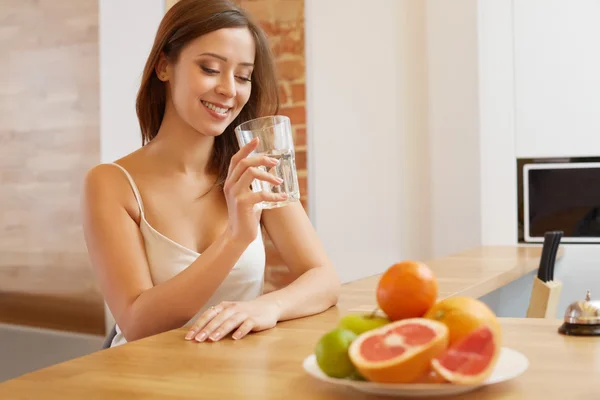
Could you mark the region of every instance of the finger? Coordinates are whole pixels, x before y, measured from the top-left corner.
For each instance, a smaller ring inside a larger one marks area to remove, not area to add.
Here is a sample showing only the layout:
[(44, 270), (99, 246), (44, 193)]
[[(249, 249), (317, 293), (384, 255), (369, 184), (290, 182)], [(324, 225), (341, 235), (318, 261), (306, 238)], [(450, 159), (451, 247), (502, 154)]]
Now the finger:
[(228, 334), (234, 329), (238, 327), (247, 319), (247, 315), (244, 313), (236, 313), (227, 320), (210, 335), (209, 338), (212, 341), (217, 341), (224, 337)]
[(257, 147), (259, 143), (259, 138), (254, 138), (247, 144), (240, 149), (237, 153), (233, 155), (230, 161), (230, 164), (228, 172), (230, 174), (235, 167), (236, 167), (239, 162), (251, 154)]
[(274, 202), (285, 201), (288, 197), (288, 193), (273, 193), (261, 191), (262, 192), (250, 192), (242, 197), (241, 202), (251, 205), (259, 203), (264, 201), (267, 202)]
[(203, 328), (199, 331), (196, 337), (196, 341), (201, 342), (205, 340), (211, 336), (211, 334), (227, 320), (237, 312), (235, 308), (226, 308), (215, 317)]
[(278, 160), (265, 156), (255, 156), (251, 157), (248, 157), (238, 162), (236, 166), (229, 175), (227, 179), (230, 185), (234, 185), (240, 180), (242, 175), (250, 168), (255, 167), (264, 166), (268, 168), (271, 168), (278, 164)]
[[(221, 312), (222, 312), (225, 307), (221, 304), (217, 305), (218, 306), (211, 307), (204, 312), (194, 323), (187, 333), (185, 337), (186, 340), (190, 340), (196, 336), (201, 329)], [(202, 340), (206, 339), (205, 336)]]
[(254, 179), (256, 179), (270, 183), (274, 185), (280, 185), (283, 183), (283, 179), (265, 171), (255, 167), (250, 167), (243, 173), (239, 180), (235, 185), (235, 192), (240, 193), (247, 191)]
[(254, 327), (254, 321), (251, 319), (246, 319), (233, 335), (232, 334), (233, 339), (237, 340), (242, 338), (248, 334)]

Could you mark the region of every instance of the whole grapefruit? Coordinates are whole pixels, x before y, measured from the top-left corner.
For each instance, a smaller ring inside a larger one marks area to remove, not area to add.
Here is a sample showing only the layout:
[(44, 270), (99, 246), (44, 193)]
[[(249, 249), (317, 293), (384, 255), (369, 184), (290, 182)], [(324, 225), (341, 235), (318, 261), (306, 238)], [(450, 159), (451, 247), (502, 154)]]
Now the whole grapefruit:
[(376, 291), (376, 297), (378, 305), (383, 312), (387, 315), (390, 320), (395, 321), (408, 318), (418, 318), (423, 316), (436, 301), (438, 293), (438, 284), (435, 276), (428, 266), (421, 262), (408, 260), (400, 262), (393, 265), (384, 272), (379, 281)]
[(435, 321), (422, 318), (413, 318), (393, 322), (382, 327), (363, 333), (354, 340), (349, 348), (348, 354), (359, 373), (369, 381), (383, 383), (411, 383), (423, 377), (431, 369), (431, 361), (446, 350), (448, 342), (448, 331), (445, 325)]
[(483, 325), (488, 326), (492, 331), (497, 341), (501, 341), (501, 328), (495, 313), (484, 303), (478, 299), (466, 296), (457, 296), (444, 299), (432, 306), (424, 316), (424, 318), (435, 320), (443, 323), (449, 328), (449, 345), (451, 346), (464, 338)]

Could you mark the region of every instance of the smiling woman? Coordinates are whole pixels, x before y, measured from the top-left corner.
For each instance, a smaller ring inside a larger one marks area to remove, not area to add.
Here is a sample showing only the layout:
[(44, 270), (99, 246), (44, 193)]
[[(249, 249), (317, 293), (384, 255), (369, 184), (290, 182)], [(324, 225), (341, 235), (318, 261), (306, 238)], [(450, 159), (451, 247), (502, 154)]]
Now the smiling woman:
[[(144, 70), (137, 100), (137, 112), (142, 134), (142, 148), (112, 163), (98, 165), (87, 173), (82, 201), (85, 238), (90, 258), (107, 304), (117, 323), (113, 346), (179, 327), (190, 326), (185, 339), (201, 342), (207, 339), (218, 340), (231, 333), (236, 340), (251, 332), (272, 328), (279, 321), (322, 312), (337, 302), (340, 285), (339, 280), (301, 204), (295, 203), (266, 211), (254, 206), (261, 201), (282, 201), (286, 195), (251, 192), (250, 185), (254, 178), (277, 184), (276, 177), (261, 171), (260, 166), (274, 166), (278, 161), (253, 154), (258, 144), (256, 140), (240, 149), (233, 130), (239, 124), (257, 117), (277, 113), (278, 91), (272, 56), (265, 35), (243, 10), (224, 0), (181, 0), (168, 11), (160, 25)], [(260, 228), (261, 223), (296, 279), (283, 289), (263, 294), (265, 250)]]

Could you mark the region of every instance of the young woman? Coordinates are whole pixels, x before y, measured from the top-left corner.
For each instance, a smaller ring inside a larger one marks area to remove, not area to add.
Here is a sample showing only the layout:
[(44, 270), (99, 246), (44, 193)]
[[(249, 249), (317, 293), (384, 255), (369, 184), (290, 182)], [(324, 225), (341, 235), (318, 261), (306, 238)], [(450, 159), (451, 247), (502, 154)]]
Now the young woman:
[[(277, 162), (267, 157), (250, 155), (258, 143), (253, 142), (239, 149), (234, 131), (236, 125), (256, 117), (275, 114), (278, 109), (278, 92), (272, 57), (265, 35), (244, 11), (226, 0), (181, 0), (168, 11), (160, 25), (144, 70), (137, 100), (137, 111), (143, 140), (141, 148), (113, 163), (97, 165), (87, 173), (82, 201), (84, 232), (89, 254), (106, 302), (117, 323), (117, 333), (112, 346), (187, 325), (185, 340), (218, 340), (230, 334), (237, 340), (251, 332), (272, 328), (280, 321), (319, 313), (336, 304), (340, 286), (339, 279), (300, 203), (294, 202), (276, 209), (261, 210), (253, 206), (262, 201), (282, 201), (285, 196), (251, 192), (250, 185), (254, 178), (277, 184), (275, 176), (262, 172), (257, 166), (274, 166)], [(284, 288), (263, 295), (265, 256), (261, 224), (295, 277), (293, 282)]]

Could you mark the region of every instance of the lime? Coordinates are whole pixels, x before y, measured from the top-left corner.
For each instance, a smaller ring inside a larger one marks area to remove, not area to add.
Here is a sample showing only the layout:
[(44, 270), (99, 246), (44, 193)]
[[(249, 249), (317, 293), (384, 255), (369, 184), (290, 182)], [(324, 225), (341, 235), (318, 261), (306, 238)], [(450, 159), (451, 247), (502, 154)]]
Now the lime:
[(363, 315), (359, 314), (346, 314), (339, 322), (338, 327), (349, 330), (353, 332), (358, 335), (363, 333), (383, 326), (391, 322), (386, 318), (378, 316), (373, 316), (370, 314)]
[(353, 332), (349, 330), (341, 328), (337, 328), (322, 336), (315, 348), (315, 353), (318, 365), (325, 374), (331, 377), (338, 378), (347, 378), (355, 375), (356, 370), (348, 355), (348, 349), (351, 343), (356, 339), (357, 335)]

